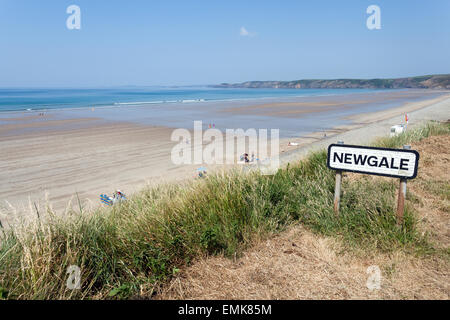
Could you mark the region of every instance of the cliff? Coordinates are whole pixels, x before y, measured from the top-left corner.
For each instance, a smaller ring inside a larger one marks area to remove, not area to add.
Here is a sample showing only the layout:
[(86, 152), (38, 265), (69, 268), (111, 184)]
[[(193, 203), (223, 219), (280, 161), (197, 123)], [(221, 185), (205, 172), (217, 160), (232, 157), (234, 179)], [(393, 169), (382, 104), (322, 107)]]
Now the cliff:
[(223, 83), (219, 85), (214, 85), (211, 87), (222, 88), (294, 88), (298, 89), (303, 88), (369, 88), (374, 89), (378, 88), (383, 89), (414, 88), (435, 89), (450, 89), (450, 74), (445, 74), (443, 75), (430, 75), (413, 77), (389, 79), (311, 79), (288, 81), (251, 81), (233, 84), (227, 83)]

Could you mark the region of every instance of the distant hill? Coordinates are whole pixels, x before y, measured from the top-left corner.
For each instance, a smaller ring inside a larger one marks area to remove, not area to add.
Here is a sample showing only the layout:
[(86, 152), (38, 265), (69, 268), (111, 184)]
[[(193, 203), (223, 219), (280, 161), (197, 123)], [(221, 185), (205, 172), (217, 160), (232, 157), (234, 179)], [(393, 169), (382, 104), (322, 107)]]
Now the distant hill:
[(233, 84), (225, 83), (218, 85), (214, 85), (211, 87), (222, 88), (291, 88), (295, 89), (306, 88), (371, 88), (389, 89), (408, 88), (439, 89), (450, 89), (450, 74), (446, 74), (442, 75), (430, 75), (413, 77), (389, 79), (311, 79), (288, 81), (251, 81)]

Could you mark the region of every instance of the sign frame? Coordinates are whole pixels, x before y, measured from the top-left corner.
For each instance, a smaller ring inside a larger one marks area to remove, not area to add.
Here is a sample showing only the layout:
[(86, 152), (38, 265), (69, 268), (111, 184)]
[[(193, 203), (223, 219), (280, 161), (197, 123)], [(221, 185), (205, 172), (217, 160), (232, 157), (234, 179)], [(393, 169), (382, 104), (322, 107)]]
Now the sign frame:
[[(354, 145), (340, 144), (329, 144), (327, 152), (327, 167), (332, 170), (338, 171), (351, 172), (373, 175), (404, 179), (409, 179), (407, 180), (413, 179), (417, 177), (418, 169), (420, 154), (415, 150), (398, 149), (386, 148), (374, 147)], [(331, 148), (333, 147), (344, 147), (356, 149), (365, 149), (385, 151), (389, 151), (407, 153), (414, 153), (416, 157), (415, 158), (414, 170), (413, 175), (409, 177), (400, 175), (386, 174), (382, 173), (370, 172), (360, 170), (344, 169), (334, 168), (330, 166)]]

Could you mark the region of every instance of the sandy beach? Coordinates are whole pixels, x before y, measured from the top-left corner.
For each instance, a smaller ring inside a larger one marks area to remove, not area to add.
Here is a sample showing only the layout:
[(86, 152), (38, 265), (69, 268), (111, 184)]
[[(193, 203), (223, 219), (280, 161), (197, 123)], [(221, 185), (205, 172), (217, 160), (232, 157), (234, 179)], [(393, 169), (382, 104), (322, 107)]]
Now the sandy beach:
[[(47, 125), (51, 132), (36, 134), (25, 134), (14, 137), (0, 138), (2, 152), (1, 161), (1, 179), (2, 207), (8, 211), (30, 212), (30, 204), (37, 203), (38, 207), (43, 208), (45, 198), (49, 200), (53, 208), (60, 211), (70, 206), (69, 201), (77, 202), (77, 196), (81, 199), (86, 209), (99, 204), (98, 197), (100, 193), (110, 193), (117, 189), (122, 189), (128, 194), (137, 190), (149, 181), (160, 182), (188, 174), (189, 168), (176, 168), (168, 159), (172, 145), (169, 141), (172, 129), (119, 123), (115, 124), (103, 124), (87, 128), (67, 130), (52, 130), (52, 125), (60, 125), (49, 121)], [(84, 126), (86, 121), (80, 119)]]
[(386, 110), (350, 116), (346, 118), (351, 120), (351, 124), (337, 126), (329, 130), (325, 130), (320, 132), (314, 132), (299, 139), (284, 139), (298, 144), (298, 146), (280, 150), (281, 154), (286, 153), (284, 157), (285, 161), (289, 161), (312, 150), (316, 150), (320, 148), (326, 148), (327, 145), (345, 139), (346, 143), (363, 144), (372, 139), (388, 135), (390, 127), (397, 124), (404, 124), (405, 113), (408, 113), (410, 126), (414, 126), (428, 120), (445, 121), (450, 118), (449, 104), (450, 94), (446, 94), (437, 98), (430, 99), (423, 101), (405, 103), (397, 107)]
[[(111, 194), (114, 190), (119, 189), (130, 195), (148, 184), (154, 185), (167, 182), (194, 179), (198, 164), (186, 165), (176, 165), (171, 162), (170, 153), (176, 143), (170, 140), (173, 128), (122, 121), (109, 121), (93, 116), (68, 119), (59, 119), (47, 114), (43, 116), (25, 115), (0, 119), (5, 122), (0, 128), (0, 195), (0, 219), (4, 222), (10, 222), (19, 217), (36, 214), (36, 209), (45, 210), (45, 206), (49, 205), (58, 213), (62, 214), (71, 208), (87, 210), (100, 206), (99, 195), (103, 193)], [(450, 116), (450, 93), (429, 99), (406, 103), (381, 111), (350, 116), (346, 120), (350, 123), (326, 130), (314, 132), (294, 138), (284, 138), (280, 140), (280, 150), (282, 163), (297, 160), (308, 152), (342, 139), (347, 143), (363, 143), (379, 136), (387, 136), (391, 125), (402, 123), (406, 111), (410, 116), (410, 125), (414, 126), (426, 120), (447, 120)], [(347, 108), (349, 104), (358, 105), (355, 101), (346, 103), (335, 101), (336, 105), (324, 100), (322, 108), (314, 104), (298, 103), (261, 105), (235, 109), (227, 112), (246, 115), (266, 109), (273, 113), (275, 108), (285, 116), (291, 114), (298, 116), (302, 114), (323, 113), (332, 108), (336, 110)], [(211, 171), (222, 170), (223, 166), (208, 166)], [(297, 146), (289, 146), (287, 142), (295, 142)], [(381, 94), (376, 99), (384, 98)]]

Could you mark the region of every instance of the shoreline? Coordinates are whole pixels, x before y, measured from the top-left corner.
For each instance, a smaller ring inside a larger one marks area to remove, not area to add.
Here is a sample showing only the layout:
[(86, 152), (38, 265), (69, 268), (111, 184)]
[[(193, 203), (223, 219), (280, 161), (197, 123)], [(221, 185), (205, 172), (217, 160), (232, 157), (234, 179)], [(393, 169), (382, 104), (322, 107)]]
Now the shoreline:
[[(312, 142), (321, 140), (327, 138), (332, 138), (342, 133), (363, 127), (364, 126), (376, 122), (383, 121), (409, 113), (428, 107), (431, 105), (450, 99), (450, 92), (449, 94), (441, 96), (437, 98), (416, 102), (408, 102), (400, 106), (386, 110), (350, 116), (344, 119), (351, 120), (351, 124), (335, 126), (331, 129), (318, 132), (314, 132), (306, 136), (299, 139), (293, 139), (283, 138), (283, 142), (296, 142), (301, 143), (303, 139), (311, 140)], [(290, 148), (290, 151), (294, 151), (299, 148)], [(393, 124), (400, 124), (405, 122), (398, 122)], [(388, 130), (384, 133), (388, 134)], [(449, 117), (450, 119), (450, 112)]]
[[(214, 123), (216, 128), (222, 129), (231, 128), (280, 129), (280, 137), (293, 138), (303, 136), (312, 132), (321, 131), (342, 125), (346, 125), (352, 122), (351, 117), (363, 113), (388, 110), (405, 103), (422, 101), (448, 94), (450, 91), (436, 90), (384, 90), (373, 92), (364, 92), (329, 95), (294, 97), (287, 96), (276, 98), (252, 99), (241, 101), (207, 101), (200, 103), (176, 103), (169, 105), (160, 104), (106, 107), (96, 108), (86, 107), (74, 109), (69, 108), (48, 110), (44, 112), (31, 111), (6, 113), (0, 111), (0, 127), (15, 129), (16, 133), (20, 135), (19, 126), (24, 124), (21, 119), (27, 118), (31, 122), (41, 122), (47, 119), (70, 121), (82, 118), (89, 119), (94, 119), (100, 124), (125, 122), (143, 125), (177, 128), (191, 128), (194, 121), (202, 120), (205, 126), (209, 123)], [(29, 127), (23, 131), (31, 131)], [(37, 127), (34, 131), (40, 131)]]
[[(108, 109), (119, 108), (129, 106), (133, 107), (138, 106), (167, 105), (178, 105), (198, 103), (202, 104), (207, 103), (222, 103), (235, 102), (240, 103), (257, 102), (267, 100), (274, 102), (287, 99), (323, 97), (335, 97), (344, 96), (350, 94), (344, 91), (349, 90), (361, 91), (349, 93), (352, 95), (357, 95), (371, 93), (384, 93), (397, 92), (420, 91), (431, 93), (447, 92), (450, 90), (442, 89), (399, 88), (392, 89), (380, 88), (349, 88), (345, 89), (341, 88), (302, 89), (297, 89), (291, 88), (286, 90), (294, 92), (296, 90), (300, 93), (304, 90), (336, 90), (336, 93), (326, 94), (297, 95), (277, 96), (247, 97), (235, 98), (211, 99), (206, 98), (170, 100), (165, 100), (125, 102), (107, 102), (99, 104), (86, 102), (84, 105), (61, 108), (46, 107), (40, 108), (26, 108), (14, 110), (0, 110), (0, 116), (3, 114), (20, 113), (25, 114), (29, 113), (44, 112), (77, 111), (88, 110), (93, 107), (97, 109)], [(253, 89), (243, 88), (241, 89), (254, 91), (259, 89)], [(279, 89), (269, 89), (275, 92)], [(44, 88), (36, 88), (40, 90)], [(0, 90), (5, 89), (0, 87)], [(340, 92), (342, 90), (345, 92)]]
[(320, 149), (325, 149), (329, 144), (334, 143), (340, 140), (348, 144), (365, 144), (378, 138), (389, 136), (389, 131), (391, 126), (400, 124), (404, 124), (404, 115), (407, 111), (409, 118), (408, 128), (412, 128), (422, 124), (427, 121), (450, 121), (450, 95), (446, 95), (441, 97), (424, 101), (413, 103), (409, 103), (390, 110), (377, 112), (352, 117), (353, 123), (345, 126), (338, 126), (330, 130), (326, 131), (326, 137), (323, 136), (322, 132), (316, 132), (305, 138), (313, 141), (307, 142), (294, 149), (290, 150), (281, 156), (281, 164), (284, 165), (291, 161), (298, 161), (305, 157), (308, 153), (316, 151)]

